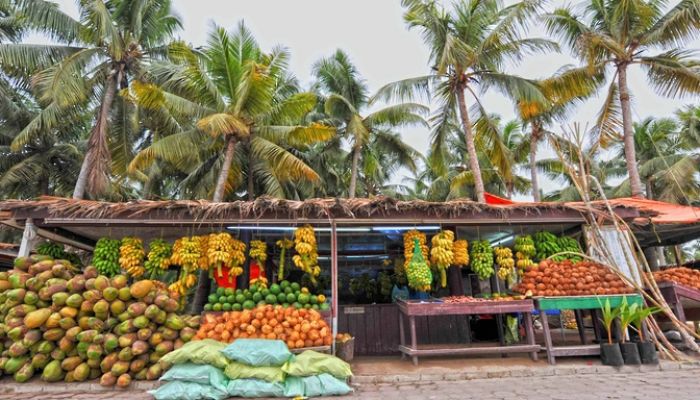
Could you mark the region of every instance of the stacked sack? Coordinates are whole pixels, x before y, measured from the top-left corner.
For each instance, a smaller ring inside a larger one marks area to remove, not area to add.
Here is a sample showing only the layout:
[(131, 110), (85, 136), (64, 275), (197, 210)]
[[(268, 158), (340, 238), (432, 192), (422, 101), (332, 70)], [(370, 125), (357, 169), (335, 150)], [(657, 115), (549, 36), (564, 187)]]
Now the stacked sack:
[(11, 272), (0, 272), (0, 374), (13, 375), (16, 381), (23, 383), (39, 373), (44, 381), (82, 381), (99, 377), (104, 385), (128, 386), (132, 379), (158, 379), (161, 371), (157, 362), (161, 356), (189, 341), (195, 335), (199, 317), (183, 318), (174, 313), (178, 307), (177, 301), (170, 299), (165, 288), (147, 279), (129, 285), (126, 276), (118, 275), (111, 278), (99, 274), (95, 267), (87, 267), (82, 274), (69, 262), (44, 256), (18, 257)]
[(158, 400), (184, 400), (205, 399), (220, 400), (230, 397), (283, 397), (343, 395), (352, 391), (345, 381), (352, 375), (349, 365), (336, 357), (308, 350), (295, 358), (283, 341), (262, 339), (238, 339), (229, 345), (209, 339), (187, 343), (180, 349), (170, 353), (161, 359), (161, 365), (168, 370), (161, 379), (165, 384), (156, 390), (149, 392)]

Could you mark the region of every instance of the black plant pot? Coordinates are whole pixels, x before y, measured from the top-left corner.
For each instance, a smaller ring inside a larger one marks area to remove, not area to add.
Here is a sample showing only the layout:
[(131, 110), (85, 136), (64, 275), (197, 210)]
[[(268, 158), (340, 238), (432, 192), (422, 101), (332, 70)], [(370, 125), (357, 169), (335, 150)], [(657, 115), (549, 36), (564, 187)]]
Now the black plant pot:
[(621, 353), (624, 361), (624, 365), (637, 365), (641, 364), (640, 354), (639, 353), (637, 343), (625, 342), (627, 343), (619, 343)]
[(607, 343), (601, 343), (600, 345), (601, 361), (603, 365), (616, 366), (621, 366), (625, 363), (618, 343), (609, 344)]
[(647, 342), (641, 342), (637, 343), (638, 350), (642, 364), (658, 364), (658, 356), (654, 342), (645, 341)]

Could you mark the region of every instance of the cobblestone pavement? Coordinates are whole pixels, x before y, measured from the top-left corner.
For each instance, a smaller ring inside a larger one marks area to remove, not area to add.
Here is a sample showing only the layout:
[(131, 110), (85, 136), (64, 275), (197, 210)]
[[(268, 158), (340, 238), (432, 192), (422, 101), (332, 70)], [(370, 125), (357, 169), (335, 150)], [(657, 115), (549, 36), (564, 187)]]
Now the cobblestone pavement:
[[(656, 371), (644, 373), (603, 375), (599, 374), (584, 375), (489, 379), (478, 379), (465, 381), (439, 382), (421, 382), (386, 384), (362, 384), (354, 395), (334, 399), (391, 400), (467, 400), (471, 399), (488, 400), (530, 399), (577, 400), (618, 399), (622, 400), (651, 399), (695, 400), (700, 398), (700, 381), (697, 377), (697, 370), (677, 370), (673, 371)], [(153, 399), (146, 392), (133, 390), (107, 391), (75, 393), (0, 393), (0, 399), (27, 400), (49, 399), (102, 400), (132, 400)]]

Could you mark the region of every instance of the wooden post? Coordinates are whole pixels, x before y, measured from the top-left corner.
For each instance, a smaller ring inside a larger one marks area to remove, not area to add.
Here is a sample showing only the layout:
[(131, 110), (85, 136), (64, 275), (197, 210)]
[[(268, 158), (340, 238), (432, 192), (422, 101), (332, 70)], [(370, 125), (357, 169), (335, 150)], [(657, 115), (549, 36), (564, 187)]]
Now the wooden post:
[(35, 246), (40, 239), (37, 233), (37, 229), (33, 222), (32, 218), (28, 218), (25, 223), (24, 229), (20, 246), (18, 253), (18, 257), (25, 257), (29, 256), (32, 250), (34, 250)]
[[(415, 316), (411, 315), (409, 318), (410, 326), (411, 342), (411, 346), (412, 350), (418, 350), (417, 343), (416, 327)], [(415, 354), (414, 356), (413, 354), (412, 359), (414, 365), (418, 365), (418, 358)]]
[(335, 355), (336, 353), (335, 338), (337, 334), (338, 324), (338, 263), (337, 228), (334, 220), (331, 224), (331, 287), (331, 319), (333, 340), (332, 341), (332, 354)]
[[(536, 345), (535, 335), (533, 326), (532, 317), (532, 313), (524, 313), (523, 315), (524, 319), (526, 339), (527, 343), (531, 345)], [(537, 351), (533, 351), (530, 356), (533, 361), (537, 361), (538, 358)]]
[(553, 354), (553, 346), (551, 337), (551, 333), (549, 327), (548, 318), (545, 310), (540, 309), (541, 322), (543, 326), (543, 333), (548, 363), (551, 365), (555, 365), (555, 358)]
[[(399, 341), (401, 346), (405, 346), (406, 342), (405, 341), (405, 331), (403, 314), (402, 310), (399, 310)], [(401, 358), (404, 359), (406, 355), (402, 350), (401, 354)]]

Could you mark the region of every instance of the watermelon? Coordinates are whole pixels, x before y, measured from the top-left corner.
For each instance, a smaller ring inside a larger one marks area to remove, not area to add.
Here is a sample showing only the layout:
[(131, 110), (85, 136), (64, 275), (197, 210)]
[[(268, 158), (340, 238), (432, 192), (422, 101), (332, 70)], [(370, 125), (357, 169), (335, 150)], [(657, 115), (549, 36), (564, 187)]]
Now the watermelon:
[(253, 302), (260, 302), (263, 298), (262, 294), (258, 292), (257, 292), (253, 294), (252, 298)]
[(296, 302), (295, 301), (292, 305), (295, 309), (299, 309), (303, 307), (302, 306), (300, 303)]
[(223, 296), (225, 292), (225, 289), (221, 287), (219, 287), (218, 289), (217, 287), (216, 294), (218, 296)]
[(294, 282), (290, 285), (293, 291), (294, 289), (295, 293), (296, 291), (300, 291), (301, 289), (300, 283)]
[(286, 297), (286, 302), (291, 304), (296, 302), (297, 300), (296, 296), (292, 293), (288, 293)]
[(208, 296), (208, 302), (213, 304), (217, 302), (218, 298), (215, 294), (212, 294)]
[(238, 303), (234, 303), (232, 306), (232, 310), (235, 311), (241, 311), (242, 309), (242, 304)]
[(232, 309), (232, 305), (229, 303), (224, 303), (222, 307), (222, 311), (231, 311)]
[(311, 295), (310, 298), (310, 303), (313, 304), (318, 304), (318, 297), (315, 295)]
[(308, 294), (304, 293), (300, 293), (297, 297), (298, 302), (304, 305), (310, 302), (310, 297)]
[(236, 299), (234, 295), (227, 295), (227, 303), (231, 303), (232, 304), (236, 302)]
[(273, 294), (268, 294), (265, 298), (265, 302), (268, 304), (276, 304), (277, 302), (277, 297)]
[(277, 284), (272, 284), (269, 289), (269, 292), (275, 295), (277, 295), (281, 293), (281, 289), (279, 285)]
[(204, 305), (204, 311), (212, 311), (212, 307), (213, 305), (208, 303)]
[(242, 293), (240, 293), (235, 296), (235, 302), (241, 304), (242, 304), (245, 302), (246, 298)]
[(277, 302), (281, 304), (286, 302), (287, 298), (286, 294), (283, 293), (279, 293), (277, 296)]
[(255, 303), (251, 300), (246, 300), (243, 304), (243, 308), (249, 310), (254, 308), (255, 307)]
[(320, 306), (320, 310), (322, 311), (326, 311), (330, 310), (330, 307), (328, 303), (322, 303)]
[(222, 311), (222, 309), (223, 305), (220, 303), (215, 303), (212, 307), (212, 311)]
[(223, 304), (227, 302), (227, 296), (222, 295), (218, 297), (218, 302)]
[(224, 290), (224, 294), (227, 296), (230, 296), (234, 294), (234, 292), (232, 288), (227, 288)]

